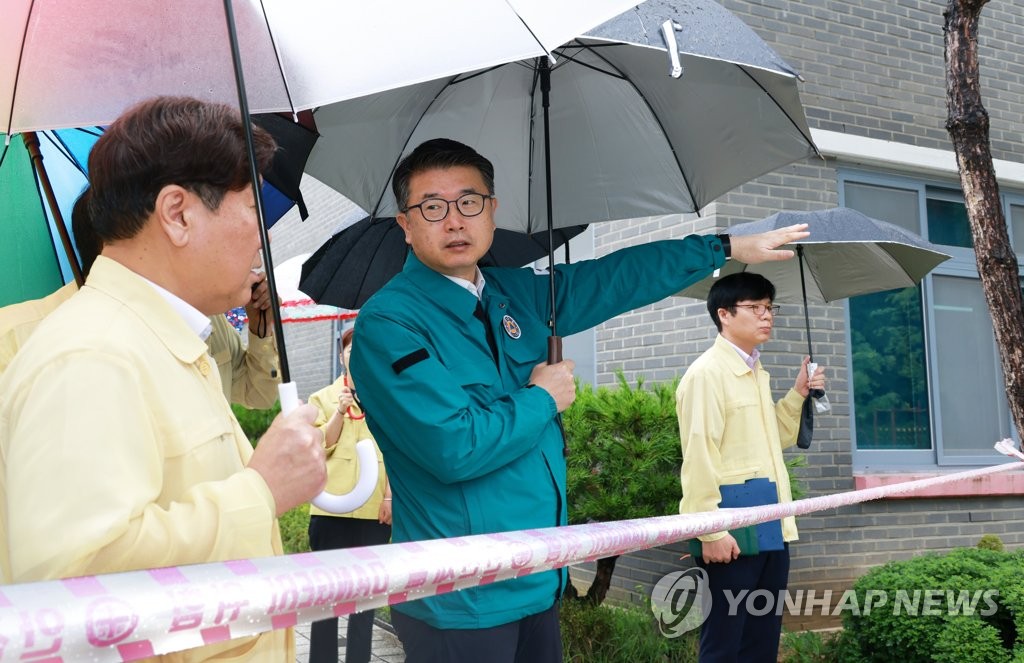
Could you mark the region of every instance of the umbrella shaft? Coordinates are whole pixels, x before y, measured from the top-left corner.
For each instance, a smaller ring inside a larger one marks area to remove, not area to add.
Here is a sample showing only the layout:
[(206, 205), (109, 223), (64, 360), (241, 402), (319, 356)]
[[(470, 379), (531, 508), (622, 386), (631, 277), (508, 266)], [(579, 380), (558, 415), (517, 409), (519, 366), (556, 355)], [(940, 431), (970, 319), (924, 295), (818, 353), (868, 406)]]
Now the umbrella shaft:
[(267, 231), (260, 181), (260, 175), (257, 167), (251, 120), (247, 98), (232, 4), (231, 0), (224, 0), (224, 7), (232, 55), (239, 105), (249, 159), (251, 182), (255, 201), (262, 246), (263, 264), (268, 285), (271, 311), (276, 313), (272, 316), (282, 383), (290, 383), (290, 371), (285, 349), (283, 329), (273, 267), (269, 245), (269, 235)]
[(551, 335), (553, 339), (558, 339), (558, 359), (555, 361), (551, 343), (549, 345), (549, 363), (556, 363), (561, 360), (561, 342), (557, 334), (556, 297), (554, 251), (553, 207), (551, 169), (550, 122), (549, 116), (550, 98), (550, 67), (547, 57), (538, 57), (544, 129), (544, 163), (545, 186), (548, 244), (550, 301), (550, 313)]
[(76, 283), (80, 286), (84, 284), (84, 278), (74, 249), (47, 173), (43, 164), (43, 158), (36, 133), (32, 132), (23, 132), (22, 138), (30, 155), (31, 161), (49, 206), (63, 247)]
[(804, 271), (804, 254), (802, 245), (797, 245), (797, 253), (799, 262), (800, 276), (806, 332), (808, 347), (808, 354), (812, 362), (814, 361), (813, 356), (813, 351), (810, 336), (811, 332), (811, 328), (809, 320), (809, 316)]

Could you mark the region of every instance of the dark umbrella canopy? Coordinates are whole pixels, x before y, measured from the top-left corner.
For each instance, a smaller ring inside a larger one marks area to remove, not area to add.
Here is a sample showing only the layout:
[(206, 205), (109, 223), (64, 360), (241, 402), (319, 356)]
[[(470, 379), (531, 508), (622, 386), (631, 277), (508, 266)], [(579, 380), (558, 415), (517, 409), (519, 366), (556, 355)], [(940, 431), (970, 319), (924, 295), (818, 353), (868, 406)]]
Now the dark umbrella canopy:
[[(348, 309), (358, 309), (391, 278), (402, 270), (408, 251), (404, 233), (393, 217), (373, 219), (368, 216), (337, 233), (315, 251), (303, 265), (299, 288), (316, 302)], [(547, 234), (527, 235), (497, 228), (491, 248), (478, 264), (484, 266), (519, 267), (548, 255)], [(555, 233), (555, 249), (583, 231), (586, 226), (558, 229)]]
[(753, 271), (762, 274), (776, 286), (776, 301), (825, 303), (853, 296), (915, 285), (936, 266), (950, 258), (934, 245), (915, 234), (896, 225), (868, 217), (853, 209), (838, 207), (817, 211), (782, 211), (761, 220), (732, 226), (728, 231), (731, 235), (752, 235), (798, 223), (807, 223), (810, 236), (796, 245), (800, 254), (798, 260), (764, 263), (752, 266), (735, 260), (728, 261), (718, 275), (709, 277), (682, 291), (679, 295), (704, 299), (716, 278), (741, 271)]
[[(286, 211), (293, 203), (297, 205), (302, 219), (308, 218), (308, 212), (300, 190), (300, 182), (306, 163), (319, 135), (311, 110), (298, 112), (295, 120), (283, 114), (258, 114), (252, 116), (253, 122), (272, 134), (278, 146), (269, 172), (264, 174), (266, 180), (284, 196), (283, 205)], [(268, 227), (283, 215), (268, 209), (267, 214)], [(270, 200), (267, 189), (263, 190), (265, 200), (270, 208)]]

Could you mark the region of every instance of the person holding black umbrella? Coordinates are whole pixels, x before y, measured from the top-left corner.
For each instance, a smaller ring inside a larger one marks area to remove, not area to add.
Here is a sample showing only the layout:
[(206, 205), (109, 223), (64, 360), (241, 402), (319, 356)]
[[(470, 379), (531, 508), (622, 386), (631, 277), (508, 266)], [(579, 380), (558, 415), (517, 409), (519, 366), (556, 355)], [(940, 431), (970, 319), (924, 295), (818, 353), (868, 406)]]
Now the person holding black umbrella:
[[(103, 248), (82, 289), (38, 325), (0, 379), (0, 510), (7, 516), (0, 531), (0, 584), (283, 554), (277, 516), (317, 495), (327, 480), (321, 434), (312, 425), (317, 410), (308, 404), (274, 421), (254, 451), (223, 397), (218, 373), (202, 337), (210, 316), (250, 301), (256, 277), (251, 271), (261, 245), (240, 114), (232, 107), (185, 98), (160, 97), (133, 106), (109, 127), (90, 154), (90, 217)], [(289, 628), (245, 638), (212, 643), (189, 655), (189, 660), (294, 660), (294, 636)], [(270, 136), (256, 131), (260, 166), (266, 166), (275, 147)]]
[[(782, 450), (797, 443), (802, 407), (811, 389), (824, 389), (824, 370), (820, 367), (808, 376), (809, 357), (805, 357), (794, 385), (778, 403), (773, 402), (768, 373), (760, 366), (758, 346), (770, 339), (776, 312), (774, 284), (758, 273), (741, 272), (721, 278), (712, 285), (707, 300), (708, 311), (719, 332), (714, 345), (689, 366), (677, 388), (676, 398), (682, 453), (680, 513), (699, 513), (726, 507), (744, 507), (790, 502), (791, 490)], [(709, 534), (690, 543), (697, 565), (706, 572), (711, 599), (700, 634), (700, 661), (751, 661), (772, 662), (776, 661), (782, 614), (776, 609), (788, 582), (789, 542), (797, 539), (795, 520), (791, 517), (756, 526)], [(728, 598), (743, 590), (772, 592), (774, 599), (768, 611), (754, 614)]]
[[(478, 268), (493, 239), (498, 201), (494, 193), (494, 165), (470, 147), (446, 138), (424, 141), (397, 165), (392, 185), (401, 209), (396, 217), (412, 250), (402, 271), (365, 303), (355, 323), (360, 340), (350, 361), (369, 423), (389, 469), (393, 498), (393, 541), (399, 542), (555, 526), (566, 524), (564, 443), (558, 416), (576, 397), (571, 359), (547, 365), (550, 306), (549, 278), (530, 269)], [(429, 661), (561, 662), (557, 601), (567, 581), (564, 568), (395, 605), (391, 616), (410, 663)], [(727, 237), (691, 236), (621, 250), (601, 259), (556, 266), (555, 295), (561, 329), (570, 334), (592, 327), (622, 312), (656, 301), (707, 275), (724, 263), (731, 248)], [(752, 262), (786, 259), (794, 254), (776, 248), (806, 236), (802, 226), (731, 242), (732, 254)]]

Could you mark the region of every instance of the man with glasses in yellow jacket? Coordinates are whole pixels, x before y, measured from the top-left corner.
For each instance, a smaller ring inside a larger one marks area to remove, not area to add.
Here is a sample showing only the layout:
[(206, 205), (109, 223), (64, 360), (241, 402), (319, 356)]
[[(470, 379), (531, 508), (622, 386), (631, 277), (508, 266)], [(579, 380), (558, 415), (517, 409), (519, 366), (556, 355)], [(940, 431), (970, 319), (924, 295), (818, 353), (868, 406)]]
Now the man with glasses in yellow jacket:
[[(804, 358), (793, 388), (777, 403), (773, 403), (769, 375), (761, 366), (758, 347), (770, 339), (778, 306), (774, 305), (775, 287), (767, 278), (751, 272), (741, 272), (716, 280), (709, 292), (706, 306), (719, 332), (714, 345), (689, 366), (677, 389), (676, 399), (683, 457), (681, 474), (682, 494), (680, 513), (709, 512), (725, 506), (750, 506), (728, 503), (727, 495), (736, 495), (744, 485), (753, 494), (756, 486), (767, 488), (774, 494), (761, 503), (791, 502), (790, 484), (782, 450), (796, 443), (802, 406), (811, 388), (825, 388), (822, 367), (808, 379), (807, 368), (809, 357)], [(700, 662), (775, 662), (781, 627), (781, 613), (775, 610), (777, 602), (764, 615), (751, 615), (734, 599), (742, 590), (772, 592), (779, 601), (788, 581), (789, 560), (788, 543), (797, 539), (795, 520), (791, 517), (783, 519), (777, 545), (759, 546), (755, 529), (719, 532), (699, 537), (700, 545), (693, 548), (697, 565), (707, 573), (712, 602), (700, 634)], [(735, 606), (739, 614), (728, 613)]]

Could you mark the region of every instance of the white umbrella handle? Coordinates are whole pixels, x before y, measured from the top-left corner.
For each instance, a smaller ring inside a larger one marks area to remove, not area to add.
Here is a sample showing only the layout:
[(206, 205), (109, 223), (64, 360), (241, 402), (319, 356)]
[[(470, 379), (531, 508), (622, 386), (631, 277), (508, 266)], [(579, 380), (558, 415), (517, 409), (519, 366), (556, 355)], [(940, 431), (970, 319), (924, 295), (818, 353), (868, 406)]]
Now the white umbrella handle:
[[(327, 512), (336, 514), (349, 513), (367, 502), (373, 493), (378, 481), (379, 471), (374, 441), (364, 438), (355, 444), (358, 463), (358, 476), (356, 484), (352, 491), (344, 494), (332, 494), (325, 490), (312, 500), (310, 504)], [(287, 414), (295, 410), (299, 403), (296, 383), (290, 382), (278, 385), (282, 413)]]

